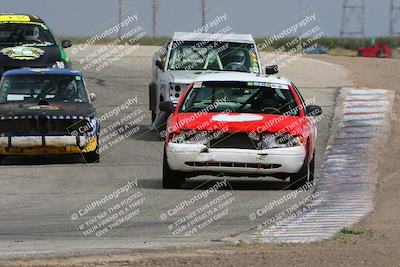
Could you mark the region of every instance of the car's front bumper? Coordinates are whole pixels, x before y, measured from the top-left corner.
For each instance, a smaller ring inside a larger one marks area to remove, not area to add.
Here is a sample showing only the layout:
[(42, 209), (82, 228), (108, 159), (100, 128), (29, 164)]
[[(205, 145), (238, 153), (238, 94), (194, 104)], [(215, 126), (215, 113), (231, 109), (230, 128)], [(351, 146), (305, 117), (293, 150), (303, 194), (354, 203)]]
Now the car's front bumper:
[(72, 154), (81, 154), (95, 151), (97, 146), (97, 137), (71, 136), (16, 136), (14, 137), (0, 137), (0, 155), (4, 156), (33, 155), (49, 155)]
[(286, 148), (278, 148), (262, 150), (222, 148), (208, 148), (204, 145), (192, 144), (180, 144), (171, 142), (166, 145), (166, 153), (169, 166), (172, 170), (187, 172), (223, 172), (241, 174), (257, 174), (264, 175), (279, 173), (297, 173), (301, 168), (304, 161), (306, 152), (303, 146), (290, 147)]

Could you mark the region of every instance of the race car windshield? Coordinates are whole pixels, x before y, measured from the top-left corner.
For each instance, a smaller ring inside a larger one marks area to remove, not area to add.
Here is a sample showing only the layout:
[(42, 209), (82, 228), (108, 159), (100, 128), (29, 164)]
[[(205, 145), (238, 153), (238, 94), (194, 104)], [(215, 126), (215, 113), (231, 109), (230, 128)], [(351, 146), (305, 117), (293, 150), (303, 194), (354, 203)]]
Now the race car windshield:
[(83, 82), (81, 76), (69, 75), (14, 75), (12, 76), (4, 76), (2, 82), (0, 92), (0, 103), (26, 102), (27, 103), (37, 103), (44, 101), (51, 103), (56, 102), (71, 103), (88, 102), (87, 92)]
[(256, 84), (251, 82), (247, 83), (238, 83), (226, 82), (210, 83), (201, 84), (195, 83), (189, 92), (180, 108), (180, 112), (188, 113), (191, 112), (222, 112), (245, 113), (278, 114), (282, 115), (287, 114), (298, 116), (299, 114), (296, 102), (291, 92), (288, 88), (271, 88), (271, 84), (260, 83)]
[(257, 55), (255, 52), (255, 46), (252, 44), (237, 43), (229, 42), (203, 42), (188, 41), (179, 43), (173, 42), (168, 64), (168, 70), (207, 70), (230, 71), (235, 71), (259, 73), (259, 65)]
[(51, 33), (45, 25), (28, 24), (14, 23), (4, 23), (0, 25), (0, 45), (16, 45), (39, 46), (50, 46), (55, 45), (55, 41)]

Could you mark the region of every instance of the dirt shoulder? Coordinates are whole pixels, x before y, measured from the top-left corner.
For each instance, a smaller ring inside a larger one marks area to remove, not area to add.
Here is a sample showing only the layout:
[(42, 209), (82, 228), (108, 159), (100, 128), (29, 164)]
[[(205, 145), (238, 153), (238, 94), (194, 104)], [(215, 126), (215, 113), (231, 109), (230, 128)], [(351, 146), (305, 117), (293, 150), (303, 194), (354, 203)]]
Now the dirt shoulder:
[(352, 57), (334, 56), (323, 55), (319, 56), (314, 56), (310, 57), (313, 58), (345, 67), (350, 73), (350, 79), (357, 85), (361, 87), (385, 89), (394, 90), (398, 92), (400, 91), (400, 83), (397, 82), (400, 71), (400, 60), (398, 59), (365, 58), (359, 57)]
[[(228, 246), (223, 246), (217, 249), (183, 249), (168, 251), (147, 252), (116, 255), (98, 256), (63, 259), (35, 260), (25, 260), (9, 262), (0, 262), (0, 265), (15, 266), (99, 266), (199, 266), (286, 266), (290, 265), (301, 266), (400, 266), (400, 229), (399, 225), (400, 219), (400, 171), (399, 167), (400, 159), (400, 106), (396, 105), (393, 116), (391, 136), (389, 140), (389, 146), (382, 144), (382, 156), (379, 162), (379, 184), (375, 210), (350, 231), (339, 234), (332, 240), (308, 244), (263, 244)], [(400, 72), (400, 61), (396, 60), (319, 56), (317, 59), (343, 66), (351, 72), (351, 79), (360, 87), (390, 89), (400, 93), (400, 84), (397, 76)], [(396, 103), (400, 100), (397, 94)]]

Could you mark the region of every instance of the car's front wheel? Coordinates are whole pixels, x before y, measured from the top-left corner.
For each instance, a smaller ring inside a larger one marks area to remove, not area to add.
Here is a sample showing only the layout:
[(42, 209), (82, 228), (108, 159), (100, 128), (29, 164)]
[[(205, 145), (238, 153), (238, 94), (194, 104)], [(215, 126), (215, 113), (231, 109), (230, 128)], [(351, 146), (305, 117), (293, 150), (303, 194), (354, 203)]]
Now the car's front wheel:
[(86, 162), (87, 163), (98, 163), (100, 162), (99, 145), (99, 140), (97, 137), (96, 145), (96, 149), (93, 151), (86, 153), (83, 154), (84, 159)]
[(310, 154), (307, 150), (307, 153), (303, 164), (299, 172), (290, 175), (290, 188), (294, 190), (299, 188), (303, 186), (308, 182), (313, 182), (314, 180), (314, 176), (315, 156), (315, 150), (313, 153), (313, 157), (311, 161), (309, 159)]
[(181, 188), (181, 184), (185, 181), (185, 178), (184, 173), (177, 171), (171, 170), (168, 163), (167, 158), (166, 152), (164, 150), (163, 163), (163, 171), (162, 184), (163, 188), (177, 189)]

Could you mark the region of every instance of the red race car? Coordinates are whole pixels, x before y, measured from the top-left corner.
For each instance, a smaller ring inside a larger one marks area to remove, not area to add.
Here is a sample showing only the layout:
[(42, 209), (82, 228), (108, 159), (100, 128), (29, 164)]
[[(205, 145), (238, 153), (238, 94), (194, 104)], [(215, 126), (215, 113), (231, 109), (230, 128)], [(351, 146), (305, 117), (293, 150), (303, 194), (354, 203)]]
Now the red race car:
[(228, 73), (212, 73), (200, 75), (195, 82), (189, 85), (176, 107), (169, 101), (160, 102), (159, 109), (170, 114), (166, 128), (163, 167), (163, 188), (179, 188), (186, 178), (204, 174), (211, 175), (222, 175), (255, 177), (264, 176), (271, 176), (282, 179), (290, 178), (291, 188), (297, 188), (314, 180), (315, 143), (317, 134), (317, 129), (313, 117), (322, 114), (321, 108), (315, 105), (311, 105), (303, 99), (295, 85), (286, 79), (274, 76), (264, 76), (255, 74), (226, 72)]
[(388, 44), (384, 44), (380, 45), (376, 43), (373, 46), (369, 47), (368, 46), (362, 47), (358, 49), (358, 54), (359, 56), (368, 57), (374, 57), (387, 58), (391, 58), (392, 56), (392, 51), (389, 45)]

